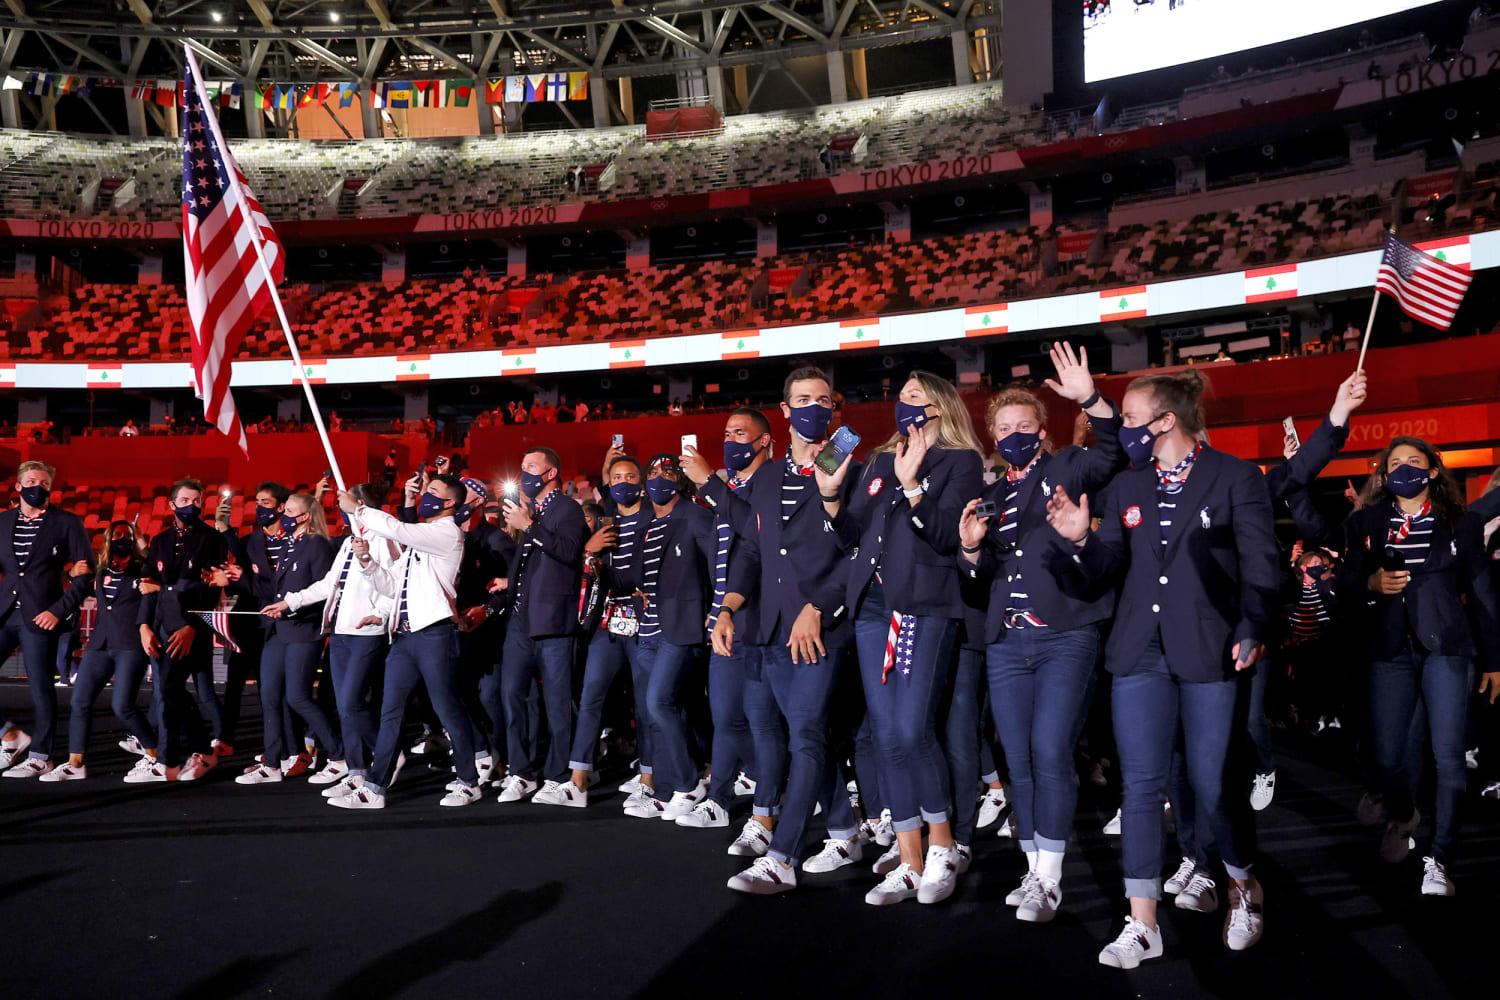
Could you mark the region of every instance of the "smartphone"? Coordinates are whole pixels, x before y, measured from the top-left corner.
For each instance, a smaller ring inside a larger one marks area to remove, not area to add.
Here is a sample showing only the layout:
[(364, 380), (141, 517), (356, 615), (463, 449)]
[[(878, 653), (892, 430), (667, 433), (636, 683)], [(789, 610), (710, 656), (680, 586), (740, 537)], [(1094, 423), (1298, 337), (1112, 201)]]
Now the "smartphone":
[(974, 514), (976, 518), (994, 517), (997, 513), (997, 504), (993, 501), (982, 501), (975, 507)]
[(696, 434), (681, 435), (680, 444), (680, 450), (679, 454), (686, 454), (689, 447), (693, 448), (696, 452), (698, 445), (698, 440)]
[(1290, 438), (1293, 442), (1294, 446), (1294, 451), (1300, 449), (1301, 443), (1293, 418), (1289, 416), (1282, 421), (1282, 426), (1285, 436)]
[(504, 497), (512, 501), (518, 501), (519, 495), (519, 484), (514, 481), (506, 481), (502, 486), (502, 493)]
[(824, 472), (831, 475), (835, 473), (848, 455), (855, 449), (861, 438), (847, 426), (841, 426), (834, 434), (825, 447), (815, 459), (814, 464)]
[(322, 477), (326, 479), (332, 479), (333, 474), (331, 469), (324, 469), (322, 475)]
[(612, 447), (616, 449), (623, 449), (624, 439), (623, 434), (617, 433), (612, 436)]
[(1407, 569), (1405, 557), (1401, 552), (1392, 546), (1387, 546), (1383, 551), (1380, 561), (1380, 568), (1390, 572), (1398, 572)]
[(438, 456), (434, 461), (435, 467), (439, 470), (444, 469), (448, 463), (448, 458), (445, 456)]

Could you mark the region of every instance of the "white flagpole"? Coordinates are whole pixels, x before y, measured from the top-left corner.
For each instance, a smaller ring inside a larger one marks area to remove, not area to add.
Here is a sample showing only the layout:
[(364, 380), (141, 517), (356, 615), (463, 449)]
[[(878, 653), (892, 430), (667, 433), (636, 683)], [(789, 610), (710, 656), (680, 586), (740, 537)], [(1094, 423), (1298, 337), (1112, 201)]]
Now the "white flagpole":
[(1376, 289), (1374, 296), (1365, 331), (1356, 370), (1361, 370), (1371, 334), (1373, 323), (1381, 296), (1380, 292)]
[[(248, 198), (234, 170), (225, 169), (230, 181), (235, 187), (242, 211), (252, 230), (252, 241), (261, 273), (268, 289), (297, 370), (297, 377), (302, 386), (312, 413), (313, 419), (338, 489), (341, 493), (346, 489), (342, 474), (304, 368), (291, 327), (263, 251), (261, 232), (253, 216)], [(201, 72), (193, 50), (185, 45), (185, 53), (193, 74), (195, 90), (204, 109), (204, 115), (219, 147), (227, 156), (229, 151), (206, 93)]]

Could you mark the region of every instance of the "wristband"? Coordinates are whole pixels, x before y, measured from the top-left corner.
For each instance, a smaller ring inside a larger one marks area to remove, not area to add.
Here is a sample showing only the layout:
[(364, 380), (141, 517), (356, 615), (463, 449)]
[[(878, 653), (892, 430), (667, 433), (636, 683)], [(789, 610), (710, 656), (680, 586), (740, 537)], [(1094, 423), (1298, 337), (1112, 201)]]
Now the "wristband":
[(914, 490), (907, 490), (903, 488), (903, 494), (908, 500), (923, 495), (925, 491), (924, 487), (919, 484)]
[(831, 496), (822, 494), (820, 492), (820, 497), (823, 502), (830, 503), (840, 503), (842, 498), (837, 494)]
[(1101, 396), (1099, 391), (1095, 389), (1091, 396), (1080, 404), (1081, 409), (1086, 410), (1093, 406), (1100, 400)]
[(961, 544), (961, 551), (966, 554), (974, 554), (979, 552), (982, 546), (977, 546), (971, 547)]

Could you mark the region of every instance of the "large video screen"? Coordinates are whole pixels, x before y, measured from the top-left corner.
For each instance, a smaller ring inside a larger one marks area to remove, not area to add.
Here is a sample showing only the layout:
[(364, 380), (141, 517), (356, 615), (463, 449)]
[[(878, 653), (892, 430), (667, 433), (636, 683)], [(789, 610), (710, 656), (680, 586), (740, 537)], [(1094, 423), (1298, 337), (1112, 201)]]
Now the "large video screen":
[(1088, 83), (1140, 73), (1276, 43), (1438, 3), (1441, 0), (1080, 0), (1084, 5), (1084, 77)]

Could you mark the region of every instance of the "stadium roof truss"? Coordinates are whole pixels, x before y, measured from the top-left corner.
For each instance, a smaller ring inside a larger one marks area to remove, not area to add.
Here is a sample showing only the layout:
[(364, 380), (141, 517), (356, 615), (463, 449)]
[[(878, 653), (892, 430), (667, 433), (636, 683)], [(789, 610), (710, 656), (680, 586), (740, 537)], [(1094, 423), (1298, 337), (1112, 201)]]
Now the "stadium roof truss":
[(419, 77), (477, 78), (529, 72), (585, 70), (604, 79), (669, 74), (705, 68), (779, 64), (792, 57), (904, 44), (1000, 25), (1000, 0), (661, 0), (652, 4), (623, 0), (0, 0), (0, 72), (57, 72), (116, 78), (126, 82), (181, 76), (183, 43), (195, 49), (207, 75), (248, 85), (264, 82), (362, 82)]

